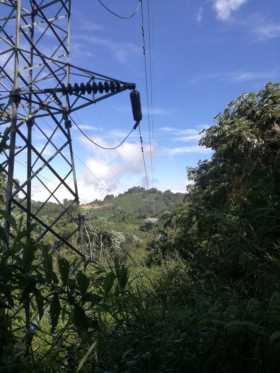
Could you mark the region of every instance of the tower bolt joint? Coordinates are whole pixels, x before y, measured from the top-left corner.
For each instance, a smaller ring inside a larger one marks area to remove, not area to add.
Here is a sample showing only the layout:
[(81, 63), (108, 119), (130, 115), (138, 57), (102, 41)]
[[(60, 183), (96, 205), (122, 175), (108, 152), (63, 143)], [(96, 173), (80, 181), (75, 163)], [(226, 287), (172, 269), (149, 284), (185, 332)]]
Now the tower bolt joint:
[(32, 127), (34, 125), (35, 121), (33, 117), (31, 117), (27, 119), (26, 123), (28, 127)]
[(13, 89), (15, 90), (11, 91), (10, 98), (11, 102), (15, 104), (18, 107), (20, 103), (21, 100), (20, 89)]
[(63, 113), (64, 123), (66, 129), (70, 129), (72, 127), (72, 123), (68, 116), (68, 113), (66, 109), (65, 109)]

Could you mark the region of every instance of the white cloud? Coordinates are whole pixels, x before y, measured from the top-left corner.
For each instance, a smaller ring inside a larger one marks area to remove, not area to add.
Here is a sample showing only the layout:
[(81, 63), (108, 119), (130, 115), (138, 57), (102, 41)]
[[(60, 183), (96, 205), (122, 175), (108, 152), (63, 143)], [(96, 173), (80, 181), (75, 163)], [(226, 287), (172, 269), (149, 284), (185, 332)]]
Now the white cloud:
[(191, 82), (193, 84), (201, 83), (201, 81), (206, 80), (218, 80), (224, 82), (238, 83), (239, 82), (259, 82), (277, 79), (279, 78), (279, 70), (275, 69), (264, 71), (235, 71), (231, 72), (211, 73), (198, 76), (193, 78)]
[[(146, 115), (149, 113), (152, 115), (159, 116), (165, 116), (170, 114), (170, 111), (166, 110), (165, 108), (159, 107), (152, 107), (148, 110), (147, 106), (143, 105), (142, 108), (142, 112), (145, 116)], [(131, 113), (131, 107), (128, 105), (120, 105), (112, 107), (116, 110), (116, 111), (124, 113)]]
[(123, 42), (117, 41), (107, 38), (90, 34), (92, 33), (81, 33), (73, 38), (75, 47), (75, 51), (78, 48), (83, 48), (84, 52), (90, 50), (90, 45), (94, 45), (103, 48), (107, 49), (114, 57), (117, 61), (123, 64), (127, 62), (131, 55), (140, 55), (141, 49), (136, 44), (129, 42)]
[(232, 73), (227, 77), (233, 81), (247, 82), (252, 81), (256, 81), (273, 79), (277, 77), (277, 72), (272, 70), (273, 71), (261, 71), (253, 72), (249, 71), (245, 72), (240, 72)]
[(185, 128), (181, 129), (173, 127), (166, 126), (159, 129), (162, 131), (168, 133), (170, 137), (177, 142), (189, 143), (189, 145), (179, 146), (167, 148), (163, 148), (162, 151), (163, 154), (173, 156), (184, 154), (210, 154), (211, 150), (199, 145), (198, 142), (201, 137), (201, 130), (204, 128), (210, 127), (208, 126), (204, 125), (197, 128)]
[(166, 149), (166, 153), (169, 155), (173, 156), (175, 155), (195, 153), (198, 154), (211, 154), (211, 150), (207, 148), (197, 145), (193, 145), (195, 146), (185, 146), (177, 147)]
[[(97, 199), (103, 199), (108, 193), (117, 194), (125, 190), (134, 185), (143, 185), (142, 181), (144, 172), (141, 151), (139, 145), (135, 143), (127, 143), (114, 152), (104, 152), (96, 149), (91, 157), (90, 157), (81, 165), (77, 158), (78, 180), (78, 187), (80, 199), (82, 203), (87, 203)], [(39, 183), (35, 183), (33, 187), (32, 198), (38, 201), (44, 201), (49, 196), (49, 192)], [(62, 186), (55, 193), (56, 197), (61, 201), (64, 199), (73, 199), (68, 190)], [(43, 179), (49, 190), (54, 190), (59, 182), (48, 175), (48, 177)], [(144, 150), (148, 153), (148, 146)], [(55, 202), (54, 197), (50, 200)], [(67, 181), (71, 184), (71, 180)], [(99, 143), (102, 140), (98, 139)], [(103, 141), (104, 145), (107, 142)]]
[(164, 132), (167, 132), (173, 135), (173, 139), (176, 141), (186, 142), (197, 141), (201, 138), (200, 129), (194, 128), (179, 129), (177, 128), (171, 127), (165, 126), (167, 127), (161, 127), (160, 130)]
[(231, 16), (234, 11), (236, 11), (243, 5), (248, 1), (246, 0), (214, 0), (214, 1), (213, 5), (216, 12), (218, 18), (224, 21), (228, 20)]
[(265, 22), (262, 24), (255, 28), (255, 30), (254, 30), (260, 41), (261, 40), (266, 40), (280, 37), (280, 24), (278, 23)]
[[(80, 174), (79, 181), (79, 189), (82, 202), (89, 202), (96, 198), (103, 198), (106, 194), (111, 193), (115, 194), (121, 192), (134, 185), (144, 184), (142, 182), (144, 171), (141, 149), (138, 143), (128, 142), (115, 151), (110, 152), (110, 151), (105, 152), (96, 148), (93, 148), (93, 155), (86, 160), (86, 166)], [(94, 140), (106, 146), (112, 145), (102, 138), (96, 138), (95, 136)], [(146, 157), (150, 150), (148, 146), (145, 146)], [(82, 140), (83, 145), (86, 145), (86, 141)], [(153, 148), (151, 152), (155, 152)], [(93, 190), (95, 194), (93, 196)]]
[[(96, 127), (91, 125), (83, 124), (79, 124), (79, 128), (83, 129), (82, 130), (92, 131), (96, 131), (99, 129)], [(75, 130), (78, 130), (77, 127), (73, 126), (74, 131)]]
[[(0, 49), (0, 53), (4, 53), (0, 55), (0, 66), (3, 68), (5, 65), (5, 72), (11, 77), (13, 77), (14, 67), (14, 58), (12, 55), (13, 52), (5, 52), (4, 50)], [(0, 74), (1, 83), (5, 80), (5, 84), (7, 81), (7, 79), (6, 79), (4, 74), (2, 74), (2, 70)], [(1, 89), (3, 89), (2, 87)]]
[(104, 29), (104, 27), (100, 24), (94, 23), (96, 22), (90, 21), (90, 22), (86, 20), (86, 15), (83, 15), (79, 21), (80, 21), (79, 28), (84, 32), (90, 33), (94, 32), (103, 31)]
[(202, 6), (200, 6), (196, 15), (196, 19), (197, 23), (201, 23), (203, 19), (204, 9)]
[(170, 132), (174, 131), (174, 127), (166, 126), (162, 127), (161, 126), (160, 130), (166, 132)]
[(143, 106), (142, 111), (144, 115), (147, 115), (149, 113), (152, 115), (167, 115), (171, 113), (167, 110), (159, 107), (155, 107), (149, 108), (149, 111), (147, 107)]
[[(47, 178), (45, 172), (43, 172), (38, 175), (45, 185), (45, 186), (41, 183), (35, 178), (33, 179), (32, 190), (32, 200), (38, 201), (45, 202), (50, 195), (50, 191), (55, 191), (55, 197), (57, 198), (51, 197), (48, 201), (57, 203), (58, 201), (63, 202), (64, 198), (65, 199), (73, 200), (73, 196), (70, 192), (66, 187), (62, 185), (57, 189), (56, 189), (60, 181), (52, 175), (47, 175)], [(71, 187), (74, 191), (74, 186), (73, 179), (71, 184), (70, 178), (66, 181)]]

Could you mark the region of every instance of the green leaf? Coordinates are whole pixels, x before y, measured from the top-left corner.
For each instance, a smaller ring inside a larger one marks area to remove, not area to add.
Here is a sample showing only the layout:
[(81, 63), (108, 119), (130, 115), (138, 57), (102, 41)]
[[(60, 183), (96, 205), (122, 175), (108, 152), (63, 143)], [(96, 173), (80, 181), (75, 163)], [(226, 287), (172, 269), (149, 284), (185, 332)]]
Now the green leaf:
[(40, 320), (43, 316), (44, 312), (44, 299), (41, 293), (38, 289), (34, 289), (34, 293), (37, 306), (39, 317)]
[(115, 276), (113, 272), (109, 272), (106, 276), (103, 283), (103, 288), (105, 296), (108, 296), (114, 284), (115, 278)]
[(79, 334), (82, 334), (88, 330), (88, 319), (84, 311), (79, 305), (75, 305), (74, 308), (73, 316), (73, 320), (75, 327), (76, 327)]
[(128, 270), (126, 266), (122, 265), (118, 267), (117, 274), (117, 278), (119, 287), (121, 291), (125, 290), (126, 287), (128, 282)]
[(83, 297), (86, 293), (89, 286), (90, 282), (88, 278), (85, 274), (80, 271), (79, 271), (77, 275), (77, 280), (80, 291)]
[(263, 329), (256, 324), (252, 322), (235, 320), (235, 321), (230, 322), (225, 325), (226, 329), (232, 334), (236, 334), (241, 333), (247, 331), (260, 335), (264, 335)]
[(67, 284), (69, 276), (70, 266), (69, 262), (63, 257), (58, 257), (58, 266), (61, 279), (64, 286)]
[(279, 341), (280, 337), (280, 331), (275, 331), (277, 332), (272, 333), (270, 337), (270, 343), (273, 344), (277, 343)]
[(47, 248), (45, 246), (42, 251), (43, 253), (43, 264), (45, 272), (46, 278), (46, 279), (49, 283), (53, 282), (54, 278), (53, 263), (52, 257), (49, 253)]
[(86, 362), (93, 351), (97, 343), (98, 342), (94, 341), (91, 346), (90, 346), (88, 350), (81, 360), (76, 371), (77, 373), (80, 372)]
[(31, 242), (27, 242), (24, 246), (23, 253), (23, 268), (25, 272), (29, 271), (31, 269), (32, 263), (34, 259), (35, 249), (35, 244), (34, 246)]
[(15, 219), (12, 215), (8, 214), (8, 212), (2, 209), (0, 209), (0, 217), (5, 218), (3, 219), (8, 220), (11, 226), (11, 227), (16, 228), (17, 226), (17, 224)]
[(61, 308), (59, 297), (57, 293), (55, 293), (52, 298), (51, 300), (50, 309), (50, 313), (51, 325), (52, 333), (54, 332), (57, 326), (60, 314)]
[(103, 299), (103, 297), (99, 295), (94, 293), (88, 293), (90, 292), (86, 293), (84, 297), (84, 301), (91, 302), (91, 303), (96, 305), (96, 304), (100, 303)]

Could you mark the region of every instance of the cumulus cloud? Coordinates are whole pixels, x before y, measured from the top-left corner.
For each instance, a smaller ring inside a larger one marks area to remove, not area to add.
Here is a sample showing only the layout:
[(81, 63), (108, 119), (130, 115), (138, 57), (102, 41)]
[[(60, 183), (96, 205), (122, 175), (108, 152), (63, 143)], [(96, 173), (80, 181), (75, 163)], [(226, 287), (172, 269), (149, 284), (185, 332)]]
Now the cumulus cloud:
[(214, 0), (213, 5), (216, 12), (218, 18), (224, 21), (228, 20), (231, 17), (232, 13), (236, 11), (243, 5), (248, 1), (246, 0)]
[[(93, 155), (87, 159), (86, 164), (79, 178), (79, 183), (83, 186), (79, 187), (82, 201), (90, 201), (94, 199), (90, 190), (94, 191), (98, 194), (98, 198), (103, 198), (106, 194), (111, 193), (115, 194), (125, 189), (134, 184), (142, 184), (142, 182), (144, 171), (141, 149), (138, 143), (128, 142), (113, 152), (106, 152), (96, 149), (93, 150)], [(95, 140), (104, 145), (111, 145), (103, 138), (95, 138)], [(150, 146), (145, 146), (144, 149), (147, 156), (150, 150)], [(151, 148), (152, 152), (154, 152), (154, 148)], [(85, 145), (87, 144), (82, 140)]]
[[(110, 193), (117, 194), (125, 190), (135, 184), (142, 184), (144, 171), (143, 166), (141, 150), (137, 143), (126, 143), (115, 152), (103, 153), (97, 150), (82, 164), (78, 164), (78, 187), (81, 202), (90, 202), (96, 199), (101, 199)], [(42, 184), (34, 182), (32, 197), (34, 200), (43, 201), (49, 196), (49, 192)], [(64, 199), (72, 199), (73, 197), (65, 187), (61, 186), (55, 193), (56, 197), (61, 201)], [(53, 176), (45, 175), (43, 180), (48, 189), (52, 191), (58, 186), (58, 180), (54, 180)], [(73, 184), (70, 177), (68, 180), (69, 184)], [(146, 154), (149, 150), (148, 147), (145, 148)], [(55, 202), (54, 197), (50, 200)]]

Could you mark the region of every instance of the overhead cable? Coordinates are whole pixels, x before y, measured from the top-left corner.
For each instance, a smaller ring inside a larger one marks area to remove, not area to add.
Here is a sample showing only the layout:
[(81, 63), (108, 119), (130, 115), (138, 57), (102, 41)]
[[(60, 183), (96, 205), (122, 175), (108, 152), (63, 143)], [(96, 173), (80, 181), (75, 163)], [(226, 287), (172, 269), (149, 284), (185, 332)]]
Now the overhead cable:
[(143, 165), (144, 167), (145, 177), (146, 187), (148, 190), (149, 186), (149, 179), (148, 175), (146, 162), (144, 148), (144, 143), (142, 135), (140, 125), (139, 128), (139, 136), (141, 149)]
[(119, 148), (126, 142), (133, 132), (139, 125), (139, 122), (136, 122), (135, 124), (128, 133), (117, 145), (111, 146), (105, 146), (100, 144), (95, 141), (89, 136), (87, 134), (73, 119), (74, 118), (71, 118), (72, 122), (79, 131), (87, 140), (88, 141), (97, 147), (104, 150), (115, 150)]
[(97, 0), (100, 5), (108, 12), (112, 15), (120, 19), (127, 20), (132, 18), (138, 13), (140, 6), (140, 2), (142, 1), (138, 0), (138, 2), (139, 2), (135, 10), (130, 14), (126, 16), (120, 14), (116, 12), (111, 9), (101, 0)]
[[(153, 174), (152, 141), (152, 126), (153, 128), (151, 111), (152, 101), (152, 92), (151, 94), (152, 86), (152, 78), (151, 55), (151, 46), (150, 27), (150, 23), (149, 25), (148, 30), (149, 54), (149, 64), (150, 66), (148, 71), (147, 49), (146, 45), (145, 22), (144, 9), (143, 0), (140, 0), (141, 8), (141, 23), (142, 45), (144, 61), (145, 86), (146, 94), (147, 116), (148, 123), (149, 141), (150, 165), (151, 163), (151, 174)], [(148, 24), (150, 21), (150, 8), (148, 8)], [(149, 87), (149, 81), (150, 83), (150, 90)], [(149, 72), (150, 74), (150, 80), (149, 77)]]
[[(147, 1), (147, 5), (148, 23), (148, 38), (149, 58), (149, 68), (150, 96), (150, 109), (154, 108), (153, 107), (153, 81), (152, 76), (153, 78), (152, 57), (152, 51), (151, 30), (151, 23), (152, 25), (151, 16), (151, 10), (150, 3), (151, 2)], [(151, 122), (151, 126), (149, 134), (150, 149), (151, 167), (151, 173), (153, 174), (154, 167), (153, 166), (153, 156), (152, 145), (154, 133), (154, 117), (152, 112), (150, 110)]]

